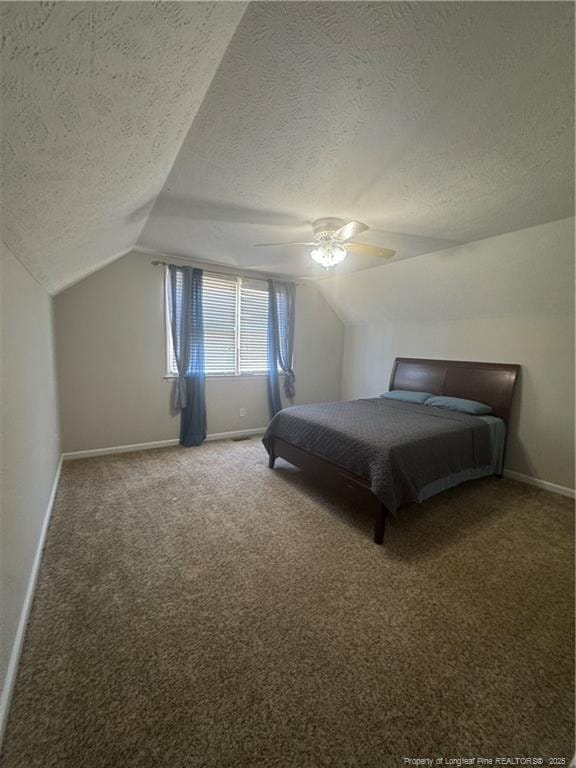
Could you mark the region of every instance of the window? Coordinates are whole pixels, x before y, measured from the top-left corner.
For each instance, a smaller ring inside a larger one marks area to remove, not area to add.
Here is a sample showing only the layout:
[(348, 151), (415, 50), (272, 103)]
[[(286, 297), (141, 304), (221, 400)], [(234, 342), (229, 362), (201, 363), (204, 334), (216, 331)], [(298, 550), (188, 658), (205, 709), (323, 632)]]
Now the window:
[[(266, 373), (267, 369), (268, 286), (264, 281), (203, 272), (203, 303), (205, 358), (206, 375), (245, 375)], [(170, 328), (170, 319), (167, 312), (166, 318), (167, 338), (167, 376), (178, 376)]]
[(237, 281), (223, 276), (210, 275), (205, 273), (203, 277), (203, 298), (205, 370), (207, 374), (236, 374), (237, 347), (236, 338), (237, 314)]

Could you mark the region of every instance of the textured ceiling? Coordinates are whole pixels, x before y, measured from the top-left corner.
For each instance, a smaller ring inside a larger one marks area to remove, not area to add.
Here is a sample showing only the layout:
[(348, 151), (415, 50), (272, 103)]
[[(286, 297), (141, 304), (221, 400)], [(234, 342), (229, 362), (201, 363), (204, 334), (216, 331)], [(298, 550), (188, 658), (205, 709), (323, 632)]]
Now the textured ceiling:
[[(570, 215), (573, 210), (573, 9), (569, 3), (279, 3), (252, 3), (242, 19), (140, 239), (140, 246), (287, 274), (322, 274), (303, 248), (252, 248), (255, 242), (310, 239), (309, 221), (326, 215), (356, 218), (377, 229), (358, 238), (397, 249), (401, 258), (435, 250), (454, 242), (468, 241)], [(336, 271), (374, 266), (378, 260), (350, 256)], [(386, 233), (410, 233), (411, 239)]]
[(0, 94), (2, 109), (2, 213), (0, 225), (3, 240), (26, 266), (51, 291), (58, 290), (98, 268), (134, 245), (144, 222), (129, 215), (143, 203), (158, 194), (246, 6), (239, 3), (154, 3), (72, 2), (68, 3), (4, 2), (0, 6), (2, 34)]
[[(303, 249), (253, 249), (254, 242), (309, 239), (309, 221), (324, 215), (363, 220), (373, 229), (358, 239), (397, 249), (399, 259), (570, 215), (573, 210), (573, 4), (525, 2), (317, 3), (208, 3), (2, 3), (3, 26), (1, 89), (3, 129), (2, 237), (11, 249), (51, 291), (60, 290), (133, 246), (283, 274), (324, 274)], [(372, 268), (377, 260), (350, 256), (337, 270)]]

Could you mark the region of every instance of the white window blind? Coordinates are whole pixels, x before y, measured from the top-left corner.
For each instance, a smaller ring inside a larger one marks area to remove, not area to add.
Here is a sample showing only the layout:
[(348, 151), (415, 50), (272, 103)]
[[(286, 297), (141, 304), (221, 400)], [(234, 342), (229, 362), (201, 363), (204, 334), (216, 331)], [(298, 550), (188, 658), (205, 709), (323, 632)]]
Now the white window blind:
[[(169, 299), (169, 283), (170, 277), (168, 267), (165, 270), (165, 295), (166, 317), (166, 340), (167, 362), (167, 373), (169, 376), (178, 375), (178, 372), (171, 328), (171, 323)], [(176, 292), (175, 303), (177, 316), (179, 316), (182, 300), (183, 280), (182, 273), (178, 272), (176, 275)]]
[(268, 290), (266, 282), (240, 279), (239, 294), (240, 301), (239, 348), (239, 373), (264, 373), (267, 369), (267, 339), (268, 317)]
[[(207, 375), (245, 375), (265, 373), (267, 369), (268, 286), (264, 281), (215, 274), (205, 272), (203, 278), (203, 309), (205, 353), (205, 370)], [(170, 324), (170, 318), (167, 313), (167, 372), (170, 377), (177, 374)], [(179, 295), (177, 284), (177, 301)]]
[(203, 280), (204, 348), (205, 356), (205, 374), (235, 374), (237, 363), (237, 278), (204, 273)]

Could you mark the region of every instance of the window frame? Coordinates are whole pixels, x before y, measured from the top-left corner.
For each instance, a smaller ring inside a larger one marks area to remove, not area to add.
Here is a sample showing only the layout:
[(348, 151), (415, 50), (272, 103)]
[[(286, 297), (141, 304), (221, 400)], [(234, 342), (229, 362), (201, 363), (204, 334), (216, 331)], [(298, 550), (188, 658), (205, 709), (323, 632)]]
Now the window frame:
[[(240, 371), (240, 338), (241, 294), (243, 277), (238, 275), (224, 275), (233, 279), (236, 287), (235, 328), (235, 371), (227, 373), (206, 373), (206, 378), (212, 379), (259, 378), (268, 377), (268, 370), (246, 372)], [(165, 372), (163, 378), (171, 380), (178, 378), (178, 372), (172, 368), (173, 350), (173, 342), (169, 315), (168, 282), (169, 271), (167, 266), (165, 269), (164, 290), (165, 357), (164, 362)], [(261, 282), (266, 285), (265, 279), (246, 277), (247, 281), (253, 283)], [(220, 277), (220, 274), (207, 271), (205, 274)]]

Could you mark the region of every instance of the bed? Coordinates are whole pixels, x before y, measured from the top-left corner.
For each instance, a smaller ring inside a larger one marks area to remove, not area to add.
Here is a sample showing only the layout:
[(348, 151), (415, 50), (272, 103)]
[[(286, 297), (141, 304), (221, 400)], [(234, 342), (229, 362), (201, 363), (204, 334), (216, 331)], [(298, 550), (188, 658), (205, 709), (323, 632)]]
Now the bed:
[(489, 416), (470, 415), (424, 405), (376, 398), (290, 407), (282, 410), (272, 420), (262, 440), (269, 454), (269, 465), (272, 469), (278, 457), (311, 474), (356, 504), (373, 510), (375, 518), (374, 539), (377, 544), (383, 544), (386, 518), (407, 503), (423, 501), (439, 492), (468, 480), (502, 473), (513, 394), (519, 371), (519, 365), (477, 362), (395, 358), (388, 390), (411, 391), (478, 401), (492, 408)]

